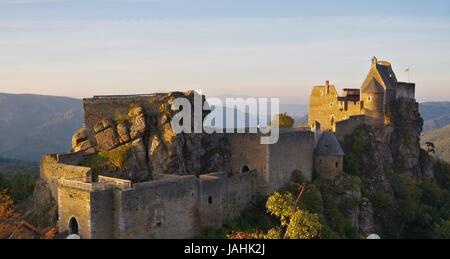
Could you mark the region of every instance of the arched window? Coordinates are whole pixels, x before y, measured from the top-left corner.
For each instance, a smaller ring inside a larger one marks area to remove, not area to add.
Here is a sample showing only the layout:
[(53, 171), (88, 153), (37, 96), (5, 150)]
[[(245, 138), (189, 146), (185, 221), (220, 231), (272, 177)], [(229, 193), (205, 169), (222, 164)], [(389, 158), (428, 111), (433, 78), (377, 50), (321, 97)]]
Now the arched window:
[(250, 171), (250, 168), (246, 165), (244, 165), (241, 170), (241, 173), (246, 173)]
[(79, 235), (79, 226), (77, 221), (76, 218), (72, 217), (69, 222), (69, 234), (72, 235)]
[(336, 162), (335, 165), (336, 168), (339, 168), (339, 162)]

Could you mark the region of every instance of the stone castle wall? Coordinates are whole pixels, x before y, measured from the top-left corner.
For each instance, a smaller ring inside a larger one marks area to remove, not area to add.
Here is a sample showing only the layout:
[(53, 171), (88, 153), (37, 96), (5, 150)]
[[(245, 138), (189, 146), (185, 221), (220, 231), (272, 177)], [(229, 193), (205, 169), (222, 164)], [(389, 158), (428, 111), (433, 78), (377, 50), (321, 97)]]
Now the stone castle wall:
[(115, 238), (187, 238), (199, 233), (199, 212), (197, 204), (199, 199), (198, 186), (198, 181), (195, 176), (184, 176), (176, 179), (164, 180), (135, 184), (133, 189), (122, 191), (117, 194), (116, 222), (113, 226), (117, 228)]
[[(324, 86), (315, 86), (312, 91), (309, 101), (309, 105), (308, 122), (309, 126), (313, 126), (316, 121), (320, 123), (322, 130), (334, 130), (336, 122), (348, 119), (349, 117), (361, 114), (364, 102), (359, 100), (355, 101), (348, 101), (350, 100), (343, 101), (339, 100), (337, 92), (334, 86), (328, 85)], [(327, 87), (330, 89), (326, 92)]]
[(68, 155), (46, 155), (41, 159), (40, 166), (40, 178), (44, 180), (48, 185), (53, 196), (56, 200), (58, 196), (57, 194), (58, 190), (58, 181), (61, 179), (90, 177), (92, 173), (91, 169), (86, 167), (78, 166), (66, 163), (64, 162), (73, 162), (78, 159), (80, 159), (80, 156)]
[[(286, 185), (290, 181), (293, 170), (301, 170), (307, 180), (312, 180), (313, 163), (314, 133), (305, 131), (281, 129), (279, 143), (272, 145), (260, 145), (262, 134), (226, 134), (222, 137), (226, 143), (219, 155), (229, 154), (229, 159), (224, 159), (225, 167), (207, 170), (225, 172), (204, 174), (193, 170), (186, 176), (180, 176), (169, 170), (165, 173), (154, 172), (153, 180), (132, 184), (128, 181), (99, 176), (98, 182), (92, 182), (92, 170), (86, 167), (76, 166), (86, 158), (82, 152), (44, 157), (41, 164), (41, 176), (51, 187), (53, 195), (58, 201), (60, 231), (70, 230), (69, 224), (72, 218), (78, 222), (80, 233), (83, 238), (190, 238), (199, 236), (205, 227), (221, 227), (225, 220), (235, 218), (260, 194), (267, 195)], [(191, 93), (164, 94), (129, 96), (102, 96), (83, 100), (85, 128), (93, 129), (95, 124), (104, 119), (120, 120), (128, 114), (132, 105), (140, 105), (148, 116), (158, 118), (170, 107), (171, 99), (182, 95), (192, 99)], [(220, 147), (213, 146), (207, 152), (211, 152)]]
[(261, 145), (260, 142), (261, 135), (257, 134), (228, 134), (227, 139), (230, 145), (231, 158), (230, 159), (231, 169), (233, 174), (240, 174), (246, 165), (249, 170), (256, 170), (258, 175), (258, 188), (261, 192), (268, 188), (268, 170), (269, 170), (267, 162), (268, 152), (268, 147), (265, 145)]
[(351, 117), (347, 120), (341, 121), (336, 123), (336, 130), (335, 134), (338, 140), (343, 140), (344, 137), (352, 133), (357, 127), (365, 124), (367, 119), (365, 115), (361, 115), (357, 116), (353, 116)]
[(233, 173), (240, 173), (246, 167), (251, 170), (256, 170), (258, 175), (258, 191), (262, 194), (269, 194), (281, 188), (290, 181), (293, 170), (301, 170), (307, 180), (312, 181), (313, 163), (314, 139), (314, 134), (309, 131), (304, 131), (297, 129), (280, 129), (280, 137), (278, 143), (271, 145), (264, 145), (260, 144), (262, 134), (231, 134), (226, 137), (230, 143), (231, 159), (231, 165)]
[[(200, 236), (202, 230), (206, 227), (221, 227), (225, 220), (239, 216), (242, 210), (246, 208), (254, 198), (257, 191), (255, 171), (251, 171), (237, 176), (232, 176), (226, 173), (214, 173), (198, 176), (180, 176), (173, 178), (136, 184), (131, 188), (95, 188), (97, 183), (86, 183), (81, 180), (77, 182), (73, 180), (61, 180), (58, 195), (59, 219), (58, 224), (60, 232), (69, 231), (71, 218), (76, 219), (81, 237), (97, 239), (108, 238), (191, 238)], [(83, 187), (87, 184), (90, 188)]]
[(145, 107), (153, 109), (156, 111), (158, 107), (158, 95), (135, 95), (131, 96), (109, 96), (111, 97), (106, 96), (90, 98), (83, 99), (84, 117), (84, 123), (86, 128), (92, 129), (96, 123), (106, 118), (116, 119), (124, 114), (128, 114), (131, 104), (136, 104)]
[(231, 176), (227, 176), (222, 187), (222, 191), (223, 195), (222, 200), (223, 207), (222, 208), (222, 219), (232, 219), (238, 217), (244, 209), (246, 209), (252, 201), (254, 201), (255, 196), (258, 192), (258, 180), (256, 171), (251, 171), (246, 173), (242, 173), (238, 175)]
[(267, 146), (268, 150), (268, 165), (269, 171), (268, 180), (269, 186), (265, 193), (271, 193), (276, 191), (285, 186), (290, 181), (294, 170), (300, 170), (307, 181), (312, 181), (314, 145), (314, 133), (309, 131), (289, 130), (282, 130), (280, 133), (280, 138), (277, 144)]
[(396, 90), (397, 99), (403, 98), (415, 100), (415, 84), (413, 83), (397, 83), (397, 92)]
[(57, 199), (58, 205), (58, 227), (60, 232), (62, 233), (69, 230), (69, 225), (72, 218), (76, 220), (79, 230), (80, 235), (84, 238), (91, 238), (91, 193), (90, 191), (70, 187), (66, 187), (60, 186), (58, 189)]

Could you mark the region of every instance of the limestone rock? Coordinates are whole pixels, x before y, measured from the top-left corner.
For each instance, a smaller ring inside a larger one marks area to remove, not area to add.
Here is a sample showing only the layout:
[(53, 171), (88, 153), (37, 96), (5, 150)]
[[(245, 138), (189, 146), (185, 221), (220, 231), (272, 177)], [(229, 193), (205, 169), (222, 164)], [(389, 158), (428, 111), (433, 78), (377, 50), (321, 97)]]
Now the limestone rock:
[(146, 154), (145, 147), (143, 143), (142, 139), (138, 139), (134, 141), (133, 140), (132, 145), (136, 154), (137, 159), (142, 162), (145, 162), (146, 160)]
[(133, 106), (129, 111), (128, 116), (131, 118), (133, 118), (142, 114), (144, 114), (144, 112), (143, 107), (135, 105), (137, 106)]
[(174, 131), (173, 131), (171, 127), (168, 123), (161, 125), (161, 130), (164, 143), (168, 144), (168, 145), (172, 144), (176, 135)]
[(112, 120), (108, 119), (104, 119), (98, 122), (98, 123), (94, 125), (94, 131), (96, 134), (109, 128), (114, 127), (114, 122)]
[(148, 156), (149, 156), (149, 160), (152, 166), (153, 172), (153, 173), (158, 174), (162, 174), (167, 173), (167, 167), (168, 153), (164, 146), (163, 142), (156, 136), (153, 136), (150, 140)]
[(144, 111), (142, 107), (138, 106), (133, 106), (129, 111), (128, 116), (130, 117), (131, 123), (131, 129), (130, 133), (131, 139), (135, 140), (136, 139), (141, 137), (145, 134), (147, 126), (146, 125), (146, 121)]
[(134, 177), (136, 179), (140, 181), (141, 181), (145, 180), (149, 178), (149, 172), (147, 160), (147, 155), (143, 141), (140, 138), (132, 142), (132, 144), (134, 151), (135, 158), (138, 166), (138, 169)]
[(131, 139), (128, 128), (126, 124), (127, 123), (119, 123), (117, 126), (117, 131), (120, 138), (120, 142), (123, 143), (128, 143)]
[(72, 152), (76, 152), (93, 153), (97, 151), (96, 144), (97, 146), (96, 142), (93, 137), (91, 132), (87, 129), (86, 128), (82, 128), (78, 130), (77, 130), (73, 136), (72, 139)]
[(82, 142), (86, 141), (89, 137), (89, 130), (86, 128), (79, 128), (74, 134), (72, 138), (72, 147), (73, 149), (79, 145)]
[(49, 186), (43, 179), (38, 179), (35, 186), (34, 190), (33, 195), (23, 202), (17, 205), (17, 209), (23, 216), (23, 218), (35, 226), (41, 229), (45, 229), (56, 225), (58, 218), (58, 212), (56, 199), (53, 196)]
[(75, 147), (73, 148), (73, 152), (81, 152), (92, 153), (96, 151), (96, 145), (95, 141), (91, 140), (92, 139), (88, 139), (80, 143)]
[(143, 114), (137, 116), (132, 119), (132, 123), (130, 135), (132, 139), (136, 139), (142, 137), (144, 134), (146, 130), (146, 125), (145, 118)]
[(96, 134), (95, 139), (96, 137), (97, 144), (99, 149), (104, 151), (108, 151), (117, 147), (120, 143), (119, 137), (115, 130), (115, 128), (110, 127)]
[(367, 235), (374, 232), (375, 228), (374, 225), (373, 210), (371, 202), (366, 198), (363, 198), (361, 204), (359, 208), (360, 211), (359, 216), (359, 232), (363, 234), (363, 235)]

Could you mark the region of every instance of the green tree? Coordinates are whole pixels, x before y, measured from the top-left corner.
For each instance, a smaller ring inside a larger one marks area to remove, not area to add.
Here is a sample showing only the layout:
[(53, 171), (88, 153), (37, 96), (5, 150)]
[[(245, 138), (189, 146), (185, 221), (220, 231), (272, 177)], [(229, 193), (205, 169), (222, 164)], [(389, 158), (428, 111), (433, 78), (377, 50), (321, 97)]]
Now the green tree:
[(287, 239), (311, 239), (320, 237), (322, 226), (320, 223), (318, 215), (302, 210), (298, 207), (298, 203), (302, 195), (303, 191), (301, 191), (299, 196), (295, 199), (293, 195), (290, 193), (281, 194), (277, 192), (268, 198), (266, 205), (268, 213), (280, 219), (280, 227), (270, 230), (268, 234), (273, 238), (278, 236)]
[(433, 238), (438, 239), (450, 239), (450, 219), (445, 221), (443, 219), (440, 224), (436, 224), (434, 228), (433, 234)]
[(275, 115), (272, 121), (271, 125), (279, 125), (279, 128), (292, 128), (294, 125), (294, 119), (291, 117), (286, 113), (283, 113)]

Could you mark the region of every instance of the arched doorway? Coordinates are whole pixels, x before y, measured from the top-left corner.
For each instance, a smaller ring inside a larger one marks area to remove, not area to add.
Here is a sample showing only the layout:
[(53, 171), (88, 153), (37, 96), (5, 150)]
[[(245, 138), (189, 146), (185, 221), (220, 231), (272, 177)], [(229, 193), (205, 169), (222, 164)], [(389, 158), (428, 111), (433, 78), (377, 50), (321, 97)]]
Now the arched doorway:
[(72, 217), (69, 222), (69, 235), (79, 235), (79, 226), (77, 221), (76, 218)]
[(241, 170), (241, 173), (246, 173), (250, 171), (250, 168), (246, 165), (244, 165)]

